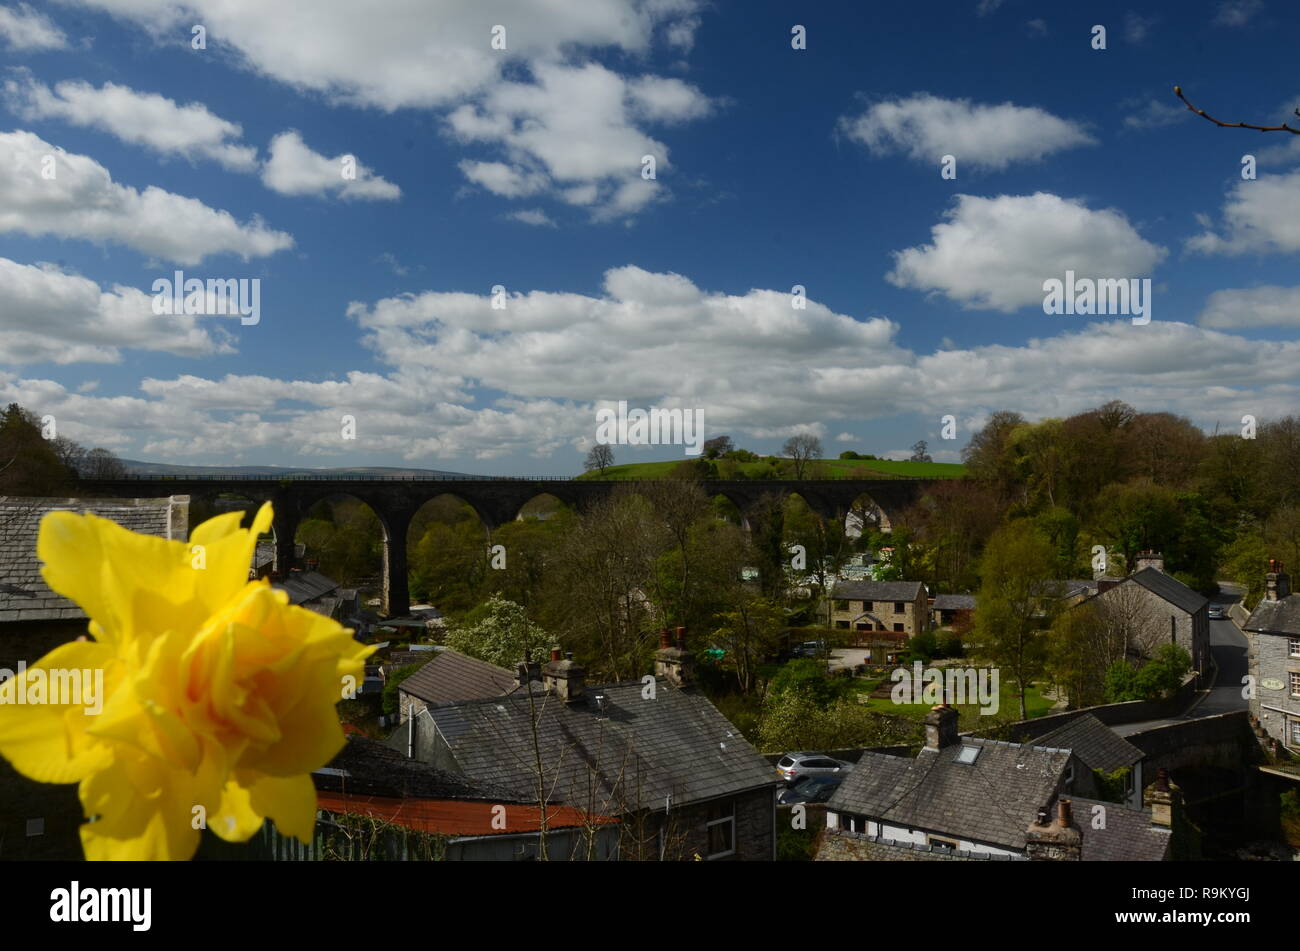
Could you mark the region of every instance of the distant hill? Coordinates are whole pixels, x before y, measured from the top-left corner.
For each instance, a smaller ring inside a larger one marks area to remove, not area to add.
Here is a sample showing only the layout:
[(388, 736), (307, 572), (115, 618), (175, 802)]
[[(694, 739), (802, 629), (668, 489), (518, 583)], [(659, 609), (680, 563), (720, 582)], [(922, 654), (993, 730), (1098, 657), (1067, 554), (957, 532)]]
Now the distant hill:
[[(893, 477), (920, 477), (930, 479), (962, 478), (967, 468), (961, 464), (888, 460), (850, 460), (828, 459), (819, 461), (829, 469), (832, 478), (872, 479)], [(642, 463), (620, 464), (608, 467), (602, 475), (594, 470), (584, 474), (578, 479), (633, 480), (653, 480), (666, 478), (681, 461), (658, 461)], [(741, 463), (740, 469), (748, 478), (767, 467), (765, 462)]]
[(383, 467), (346, 467), (324, 468), (266, 466), (192, 466), (145, 462), (121, 458), (120, 462), (130, 475), (171, 476), (187, 476), (216, 475), (236, 478), (242, 476), (302, 477), (321, 476), (354, 476), (358, 478), (415, 476), (420, 477), (477, 478), (483, 477), (463, 473), (417, 468)]

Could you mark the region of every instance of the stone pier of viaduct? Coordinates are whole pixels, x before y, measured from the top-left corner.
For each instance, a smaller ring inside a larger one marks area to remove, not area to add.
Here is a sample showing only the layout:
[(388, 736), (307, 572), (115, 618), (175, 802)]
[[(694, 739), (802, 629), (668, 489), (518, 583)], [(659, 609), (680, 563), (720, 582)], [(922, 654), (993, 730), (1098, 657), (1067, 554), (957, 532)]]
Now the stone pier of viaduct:
[[(445, 494), (460, 498), (474, 509), (489, 532), (514, 519), (528, 502), (546, 493), (579, 511), (619, 487), (634, 488), (644, 483), (625, 481), (465, 478), (298, 478), (154, 477), (144, 476), (110, 480), (84, 480), (79, 483), (79, 494), (98, 497), (137, 498), (182, 495), (211, 501), (224, 494), (273, 503), (278, 568), (294, 564), (294, 541), (298, 525), (317, 502), (341, 494), (364, 502), (376, 513), (384, 530), (383, 609), (385, 616), (400, 616), (409, 610), (407, 567), (407, 532), (413, 517), (425, 502)], [(797, 493), (813, 511), (826, 518), (844, 520), (856, 498), (868, 495), (891, 521), (916, 500), (933, 480), (902, 478), (866, 480), (703, 481), (699, 484), (709, 497), (723, 495), (748, 519), (768, 499)]]

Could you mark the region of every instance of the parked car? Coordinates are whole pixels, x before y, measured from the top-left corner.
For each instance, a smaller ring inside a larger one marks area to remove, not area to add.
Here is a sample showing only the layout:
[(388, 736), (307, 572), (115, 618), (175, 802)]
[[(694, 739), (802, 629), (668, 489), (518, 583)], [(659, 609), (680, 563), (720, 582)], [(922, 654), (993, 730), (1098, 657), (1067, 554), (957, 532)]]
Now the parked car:
[(823, 803), (829, 800), (844, 779), (844, 775), (833, 775), (831, 776), (807, 776), (780, 791), (777, 800), (778, 805), (793, 805), (801, 803)]
[(829, 651), (829, 646), (827, 642), (818, 640), (804, 642), (793, 650), (794, 657), (805, 658), (822, 656)]
[(1219, 604), (1210, 604), (1208, 611), (1208, 617), (1212, 619), (1223, 619), (1225, 616), (1223, 606)]
[(813, 776), (842, 776), (853, 769), (853, 764), (835, 759), (818, 752), (794, 752), (784, 755), (778, 762), (776, 768), (778, 775), (789, 786), (806, 777)]

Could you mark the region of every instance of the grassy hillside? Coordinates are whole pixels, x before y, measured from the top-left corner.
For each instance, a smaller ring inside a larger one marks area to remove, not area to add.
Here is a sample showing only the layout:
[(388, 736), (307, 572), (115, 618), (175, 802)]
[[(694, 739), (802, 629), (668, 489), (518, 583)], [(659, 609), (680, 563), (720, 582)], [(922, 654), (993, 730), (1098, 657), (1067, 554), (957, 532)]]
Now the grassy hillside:
[[(932, 478), (959, 478), (965, 474), (964, 464), (926, 463), (885, 460), (833, 460), (820, 461), (831, 471), (832, 477), (867, 479), (892, 476), (906, 476)], [(680, 464), (680, 460), (625, 464), (610, 466), (602, 475), (594, 471), (576, 477), (580, 479), (598, 479), (623, 481), (640, 480), (653, 480), (665, 478)], [(767, 468), (766, 462), (740, 464), (741, 471), (748, 477)]]

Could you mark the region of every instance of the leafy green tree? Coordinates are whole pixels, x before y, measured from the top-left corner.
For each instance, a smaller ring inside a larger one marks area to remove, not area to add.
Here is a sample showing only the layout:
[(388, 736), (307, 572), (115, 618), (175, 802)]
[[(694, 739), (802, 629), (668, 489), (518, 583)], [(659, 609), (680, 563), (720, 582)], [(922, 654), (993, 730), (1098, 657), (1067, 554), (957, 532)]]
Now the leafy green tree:
[(979, 591), (974, 636), (981, 659), (999, 668), (1016, 687), (1022, 720), (1027, 717), (1025, 695), (1028, 685), (1043, 672), (1046, 659), (1046, 642), (1044, 631), (1052, 624), (1055, 600), (1045, 596), (1055, 554), (1053, 547), (1028, 521), (1020, 520), (1002, 527), (991, 538), (980, 562), (981, 584)]
[(713, 635), (713, 643), (726, 651), (722, 664), (734, 672), (742, 694), (749, 694), (754, 687), (758, 668), (766, 658), (776, 652), (786, 623), (784, 610), (779, 604), (764, 598), (751, 596), (740, 600), (734, 609), (720, 614)]
[(1111, 648), (1105, 626), (1091, 603), (1085, 602), (1060, 613), (1053, 623), (1048, 639), (1047, 671), (1057, 685), (1064, 690), (1071, 706), (1077, 708), (1101, 704), (1105, 699), (1107, 668), (1115, 658), (1115, 651)]
[(0, 495), (29, 496), (61, 496), (69, 493), (77, 474), (63, 463), (51, 443), (43, 437), (40, 419), (14, 402), (0, 412)]
[(488, 601), (471, 612), (464, 621), (451, 626), (444, 637), (444, 643), (455, 650), (483, 661), (508, 669), (526, 658), (531, 661), (540, 661), (547, 656), (550, 646), (550, 638), (543, 628), (529, 619), (523, 606), (493, 595)]

